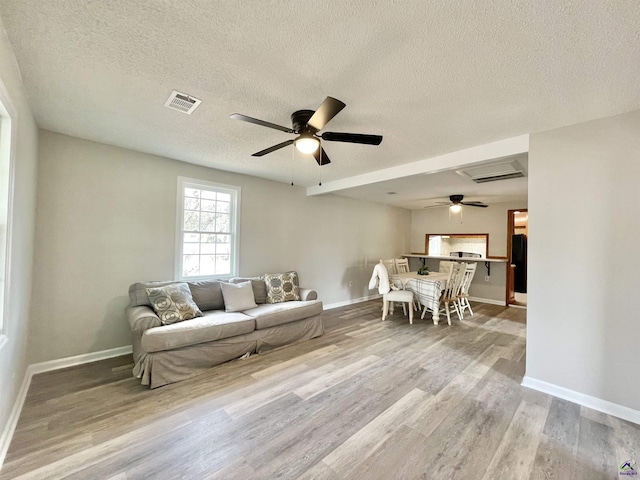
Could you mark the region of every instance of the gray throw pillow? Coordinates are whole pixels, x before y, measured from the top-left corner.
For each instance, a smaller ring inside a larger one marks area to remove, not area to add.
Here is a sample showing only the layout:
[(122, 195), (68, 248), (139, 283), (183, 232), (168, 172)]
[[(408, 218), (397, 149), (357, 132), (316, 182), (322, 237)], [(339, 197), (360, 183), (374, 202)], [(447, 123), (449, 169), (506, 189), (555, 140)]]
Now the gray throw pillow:
[(176, 283), (164, 286), (147, 288), (146, 291), (153, 309), (160, 319), (163, 325), (171, 324), (201, 316), (203, 316), (203, 314), (193, 300), (191, 294), (189, 287), (186, 283)]
[(292, 301), (296, 301), (300, 300), (300, 290), (299, 288), (297, 272), (291, 270), (291, 272), (271, 274), (267, 274), (263, 277), (267, 288), (267, 303), (271, 304)]
[(220, 310), (224, 309), (224, 302), (220, 285), (221, 282), (217, 280), (204, 280), (200, 281), (193, 281), (188, 283), (194, 301), (202, 311), (215, 310)]
[(252, 285), (250, 281), (239, 283), (240, 284), (224, 283), (220, 283), (224, 300), (226, 312), (234, 312), (241, 311), (257, 307), (254, 297)]
[(230, 280), (230, 283), (236, 284), (248, 281), (251, 281), (252, 286), (255, 300), (256, 304), (262, 304), (266, 303), (267, 295), (267, 290), (266, 285), (262, 277), (235, 277)]

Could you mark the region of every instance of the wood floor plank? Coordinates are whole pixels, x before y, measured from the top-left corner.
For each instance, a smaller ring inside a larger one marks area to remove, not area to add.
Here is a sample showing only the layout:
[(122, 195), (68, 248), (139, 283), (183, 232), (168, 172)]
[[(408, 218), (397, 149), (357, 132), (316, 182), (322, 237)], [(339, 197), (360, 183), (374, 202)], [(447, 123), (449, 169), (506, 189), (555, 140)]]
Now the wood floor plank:
[(523, 479), (529, 478), (548, 413), (548, 406), (530, 403), (523, 399), (520, 404), (491, 461), (482, 480), (491, 480), (500, 478)]
[(328, 345), (328, 346), (303, 354), (297, 356), (288, 360), (286, 360), (251, 374), (252, 377), (258, 379), (270, 376), (277, 372), (288, 370), (290, 367), (304, 363), (309, 360), (321, 357), (325, 357), (334, 352), (339, 348), (335, 345)]
[(558, 398), (554, 398), (551, 403), (544, 430), (545, 435), (561, 443), (571, 447), (576, 444), (577, 440), (580, 423), (580, 406), (571, 402)]
[(324, 458), (323, 462), (335, 471), (339, 471), (343, 476), (351, 473), (392, 435), (399, 427), (403, 419), (409, 412), (422, 409), (426, 402), (431, 396), (418, 389), (414, 389), (353, 435), (346, 441)]
[(224, 408), (227, 413), (233, 418), (237, 418), (263, 406), (263, 405), (288, 394), (295, 389), (320, 379), (323, 381), (328, 376), (340, 371), (338, 367), (333, 364), (327, 364), (316, 369), (309, 369), (304, 365), (300, 366), (305, 368), (302, 372), (291, 375), (291, 371), (289, 378), (280, 382), (275, 382), (270, 386), (256, 389), (250, 392), (245, 390), (240, 392), (237, 399), (226, 404)]
[(580, 416), (579, 429), (578, 446), (575, 478), (582, 480), (598, 480), (604, 478), (610, 478), (617, 474), (619, 465), (618, 461), (613, 460), (616, 453), (612, 443), (613, 431), (612, 427)]
[(340, 369), (324, 375), (315, 379), (307, 384), (293, 390), (293, 393), (297, 395), (304, 400), (306, 400), (338, 384), (347, 380), (352, 376), (357, 374), (367, 369), (373, 365), (381, 361), (379, 356), (371, 355), (348, 365)]
[(526, 310), (474, 303), (474, 315), (435, 326), (429, 318), (410, 325), (400, 309), (381, 322), (381, 299), (324, 311), (325, 335), (220, 365), (188, 380), (149, 391), (130, 375), (131, 355), (34, 376), (0, 476), (0, 480), (16, 479), (208, 479), (241, 480), (281, 478), (323, 479), (504, 478), (556, 479), (611, 478), (624, 458), (639, 458), (640, 426), (521, 387), (525, 359)]

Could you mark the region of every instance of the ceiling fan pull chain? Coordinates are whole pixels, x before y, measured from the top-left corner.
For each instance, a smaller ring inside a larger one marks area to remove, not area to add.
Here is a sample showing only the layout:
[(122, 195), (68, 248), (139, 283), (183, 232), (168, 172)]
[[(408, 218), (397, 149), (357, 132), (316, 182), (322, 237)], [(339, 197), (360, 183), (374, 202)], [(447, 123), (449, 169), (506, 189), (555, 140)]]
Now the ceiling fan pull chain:
[(292, 151), (291, 170), (291, 186), (294, 186), (293, 175), (295, 159), (295, 148), (293, 148)]
[(320, 165), (319, 172), (320, 177), (319, 186), (322, 186), (322, 158), (323, 150), (324, 149), (320, 148), (319, 156), (320, 160)]

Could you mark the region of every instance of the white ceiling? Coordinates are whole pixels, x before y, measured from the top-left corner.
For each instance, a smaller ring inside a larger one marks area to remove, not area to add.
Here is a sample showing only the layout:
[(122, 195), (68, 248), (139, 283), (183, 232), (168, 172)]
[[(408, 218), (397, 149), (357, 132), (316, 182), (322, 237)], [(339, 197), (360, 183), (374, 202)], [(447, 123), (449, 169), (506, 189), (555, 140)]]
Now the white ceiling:
[[(640, 1), (630, 0), (440, 2), (436, 1), (239, 1), (115, 0), (111, 1), (3, 0), (0, 4), (0, 17), (12, 43), (34, 115), (40, 126), (53, 131), (221, 169), (290, 183), (292, 173), (296, 184), (308, 186), (337, 181), (495, 141), (629, 111), (640, 108)], [(328, 94), (348, 105), (324, 130), (378, 134), (385, 136), (380, 147), (324, 142), (331, 164), (320, 168), (311, 157), (293, 156), (292, 146), (258, 159), (250, 154), (292, 137), (286, 133), (229, 119), (234, 111), (289, 127), (292, 111), (316, 108)], [(431, 180), (412, 176), (335, 193), (422, 209), (422, 199), (458, 193), (482, 200), (497, 195), (526, 195), (526, 182), (494, 183), (482, 187), (446, 172)], [(174, 88), (203, 100), (191, 117), (164, 107), (163, 103)], [(387, 195), (387, 191), (407, 192), (405, 201)]]
[[(476, 183), (464, 175), (457, 173), (460, 169), (454, 169), (441, 172), (410, 176), (343, 189), (339, 193), (343, 196), (392, 205), (410, 209), (418, 209), (435, 206), (439, 202), (449, 201), (449, 196), (453, 194), (464, 194), (464, 201), (481, 201), (488, 204), (497, 203), (513, 202), (527, 199), (527, 187), (528, 177), (484, 183)], [(528, 159), (526, 154), (510, 158), (515, 161), (526, 171), (528, 167)]]

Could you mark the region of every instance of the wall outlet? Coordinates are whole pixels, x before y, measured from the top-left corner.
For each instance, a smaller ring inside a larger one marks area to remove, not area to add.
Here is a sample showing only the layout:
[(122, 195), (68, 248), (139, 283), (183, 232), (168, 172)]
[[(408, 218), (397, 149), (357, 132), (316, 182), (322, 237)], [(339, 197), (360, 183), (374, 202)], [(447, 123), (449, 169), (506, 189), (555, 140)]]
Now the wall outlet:
[(490, 280), (490, 276), (486, 275), (484, 278), (485, 282), (489, 282)]
[(352, 287), (353, 285), (353, 281), (349, 281), (348, 284), (349, 287)]

